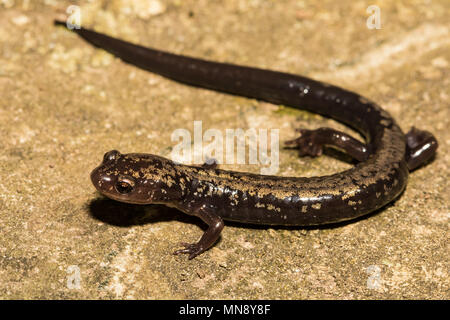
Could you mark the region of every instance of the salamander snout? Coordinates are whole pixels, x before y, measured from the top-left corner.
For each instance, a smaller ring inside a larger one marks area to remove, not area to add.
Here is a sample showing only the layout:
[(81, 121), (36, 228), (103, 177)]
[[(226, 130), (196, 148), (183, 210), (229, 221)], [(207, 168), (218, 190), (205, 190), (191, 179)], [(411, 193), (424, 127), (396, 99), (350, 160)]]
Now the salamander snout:
[(112, 168), (121, 155), (119, 151), (115, 150), (108, 151), (104, 154), (102, 163), (92, 171), (90, 176), (92, 182), (98, 191), (102, 192), (104, 190), (108, 190), (112, 187), (114, 182), (113, 175), (106, 173), (111, 168)]
[(114, 200), (128, 203), (141, 204), (160, 203), (174, 199), (179, 197), (179, 190), (173, 182), (175, 173), (174, 164), (169, 160), (155, 155), (147, 154), (122, 154), (115, 149), (104, 154), (101, 164), (92, 171), (90, 176), (93, 184), (98, 191), (103, 195)]
[(136, 178), (125, 173), (128, 172), (126, 163), (122, 159), (123, 157), (120, 152), (115, 149), (104, 154), (102, 163), (92, 171), (90, 176), (93, 184), (99, 192), (108, 197), (119, 200), (124, 201), (134, 193), (137, 183)]

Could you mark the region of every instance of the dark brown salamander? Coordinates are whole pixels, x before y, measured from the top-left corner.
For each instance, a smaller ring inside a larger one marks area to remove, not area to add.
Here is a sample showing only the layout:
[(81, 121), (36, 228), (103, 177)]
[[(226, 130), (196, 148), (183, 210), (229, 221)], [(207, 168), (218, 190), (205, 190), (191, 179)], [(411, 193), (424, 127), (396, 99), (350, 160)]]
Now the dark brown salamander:
[(221, 170), (216, 168), (181, 165), (159, 156), (148, 154), (122, 154), (114, 150), (106, 153), (102, 163), (91, 174), (91, 180), (100, 193), (114, 200), (137, 204), (162, 204), (175, 207), (188, 214), (199, 217), (209, 226), (198, 243), (191, 244), (183, 243), (184, 249), (178, 250), (174, 254), (186, 253), (192, 258), (202, 253), (214, 244), (218, 238), (226, 220), (265, 225), (291, 225), (304, 226), (328, 224), (353, 219), (371, 212), (394, 200), (404, 189), (407, 183), (408, 171), (417, 168), (434, 155), (439, 144), (431, 133), (413, 128), (405, 135), (392, 117), (376, 104), (355, 93), (327, 84), (291, 74), (202, 60), (155, 50), (136, 45), (85, 29), (73, 30), (90, 43), (106, 50), (134, 65), (183, 83), (307, 110), (327, 116), (342, 122), (359, 131), (365, 137), (366, 145), (341, 132), (328, 128), (313, 130), (301, 130), (301, 136), (287, 144), (299, 149), (301, 155), (317, 156), (321, 154), (324, 145), (340, 148), (360, 162), (354, 167), (344, 172), (326, 176), (308, 178), (269, 176)]

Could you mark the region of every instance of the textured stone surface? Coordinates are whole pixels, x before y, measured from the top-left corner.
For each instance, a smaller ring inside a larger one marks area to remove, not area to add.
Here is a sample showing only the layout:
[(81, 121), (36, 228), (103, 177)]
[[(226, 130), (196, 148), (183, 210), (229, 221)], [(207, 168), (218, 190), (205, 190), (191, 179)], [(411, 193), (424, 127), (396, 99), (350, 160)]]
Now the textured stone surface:
[[(52, 25), (52, 20), (66, 11), (70, 1), (32, 1), (2, 0), (0, 4), (0, 150), (0, 298), (82, 298), (193, 299), (230, 298), (320, 299), (449, 298), (449, 176), (450, 32), (449, 1), (376, 1), (381, 9), (381, 30), (369, 30), (366, 26), (368, 2), (236, 0), (225, 1), (189, 0), (155, 1), (82, 1), (82, 24), (109, 34), (149, 46), (200, 57), (297, 73), (333, 83), (358, 92), (378, 102), (394, 116), (406, 132), (412, 125), (434, 132), (440, 143), (439, 153), (432, 163), (412, 173), (407, 189), (396, 202), (366, 219), (334, 228), (302, 229), (247, 228), (241, 225), (227, 225), (217, 246), (192, 261), (170, 254), (180, 241), (193, 241), (201, 235), (202, 224), (172, 209), (158, 206), (129, 206), (101, 199), (89, 181), (89, 173), (100, 161), (104, 152), (114, 148), (124, 152), (145, 152), (168, 156), (174, 143), (169, 138), (176, 128), (193, 129), (193, 120), (203, 120), (203, 128), (279, 128), (281, 141), (292, 138), (296, 127), (314, 128), (322, 126), (344, 127), (336, 122), (311, 114), (255, 101), (187, 87), (130, 66), (84, 42), (73, 34)], [(350, 165), (331, 157), (297, 159), (295, 151), (281, 150), (279, 174), (305, 176), (328, 174), (346, 169)], [(233, 169), (258, 171), (258, 167), (224, 166)], [(78, 269), (81, 280), (79, 289), (72, 280)]]

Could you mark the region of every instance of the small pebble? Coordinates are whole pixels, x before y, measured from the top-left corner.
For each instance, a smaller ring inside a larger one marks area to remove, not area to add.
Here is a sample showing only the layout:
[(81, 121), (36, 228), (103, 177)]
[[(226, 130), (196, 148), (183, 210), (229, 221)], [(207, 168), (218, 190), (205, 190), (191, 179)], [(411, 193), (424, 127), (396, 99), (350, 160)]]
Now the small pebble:
[(20, 26), (22, 26), (28, 24), (30, 20), (27, 16), (23, 15), (19, 15), (19, 16), (13, 18), (12, 21), (15, 25)]

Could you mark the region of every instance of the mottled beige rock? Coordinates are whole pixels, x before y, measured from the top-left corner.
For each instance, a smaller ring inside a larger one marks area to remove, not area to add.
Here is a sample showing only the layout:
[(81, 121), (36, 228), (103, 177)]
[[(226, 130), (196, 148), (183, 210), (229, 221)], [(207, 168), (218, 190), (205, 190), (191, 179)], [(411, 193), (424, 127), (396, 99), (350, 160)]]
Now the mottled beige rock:
[[(64, 13), (72, 1), (0, 1), (0, 151), (0, 299), (78, 299), (82, 298), (193, 299), (267, 298), (284, 299), (449, 299), (449, 199), (450, 89), (449, 1), (442, 0), (411, 5), (407, 2), (377, 1), (381, 11), (381, 30), (366, 28), (368, 15), (364, 3), (352, 1), (254, 1), (232, 0), (223, 2), (202, 0), (141, 1), (133, 6), (127, 1), (81, 1), (83, 23), (103, 32), (146, 45), (189, 55), (298, 73), (343, 86), (377, 101), (393, 115), (406, 132), (412, 125), (434, 132), (440, 143), (439, 153), (432, 163), (411, 174), (407, 189), (396, 202), (366, 219), (334, 228), (306, 229), (249, 228), (228, 224), (219, 243), (206, 253), (191, 261), (182, 256), (170, 255), (180, 241), (195, 241), (202, 233), (200, 222), (171, 209), (159, 206), (130, 206), (100, 199), (90, 182), (89, 174), (110, 148), (126, 152), (147, 152), (169, 157), (172, 146), (171, 133), (178, 128), (193, 129), (193, 120), (202, 120), (204, 129), (249, 128), (253, 127), (280, 128), (280, 140), (294, 138), (294, 128), (331, 126), (342, 129), (342, 125), (314, 114), (185, 86), (130, 66), (84, 42), (75, 35), (52, 25), (53, 18)], [(294, 151), (280, 150), (280, 175), (311, 176), (329, 174), (346, 169), (350, 165), (331, 157), (299, 158)], [(256, 166), (223, 166), (232, 169), (259, 171)]]

